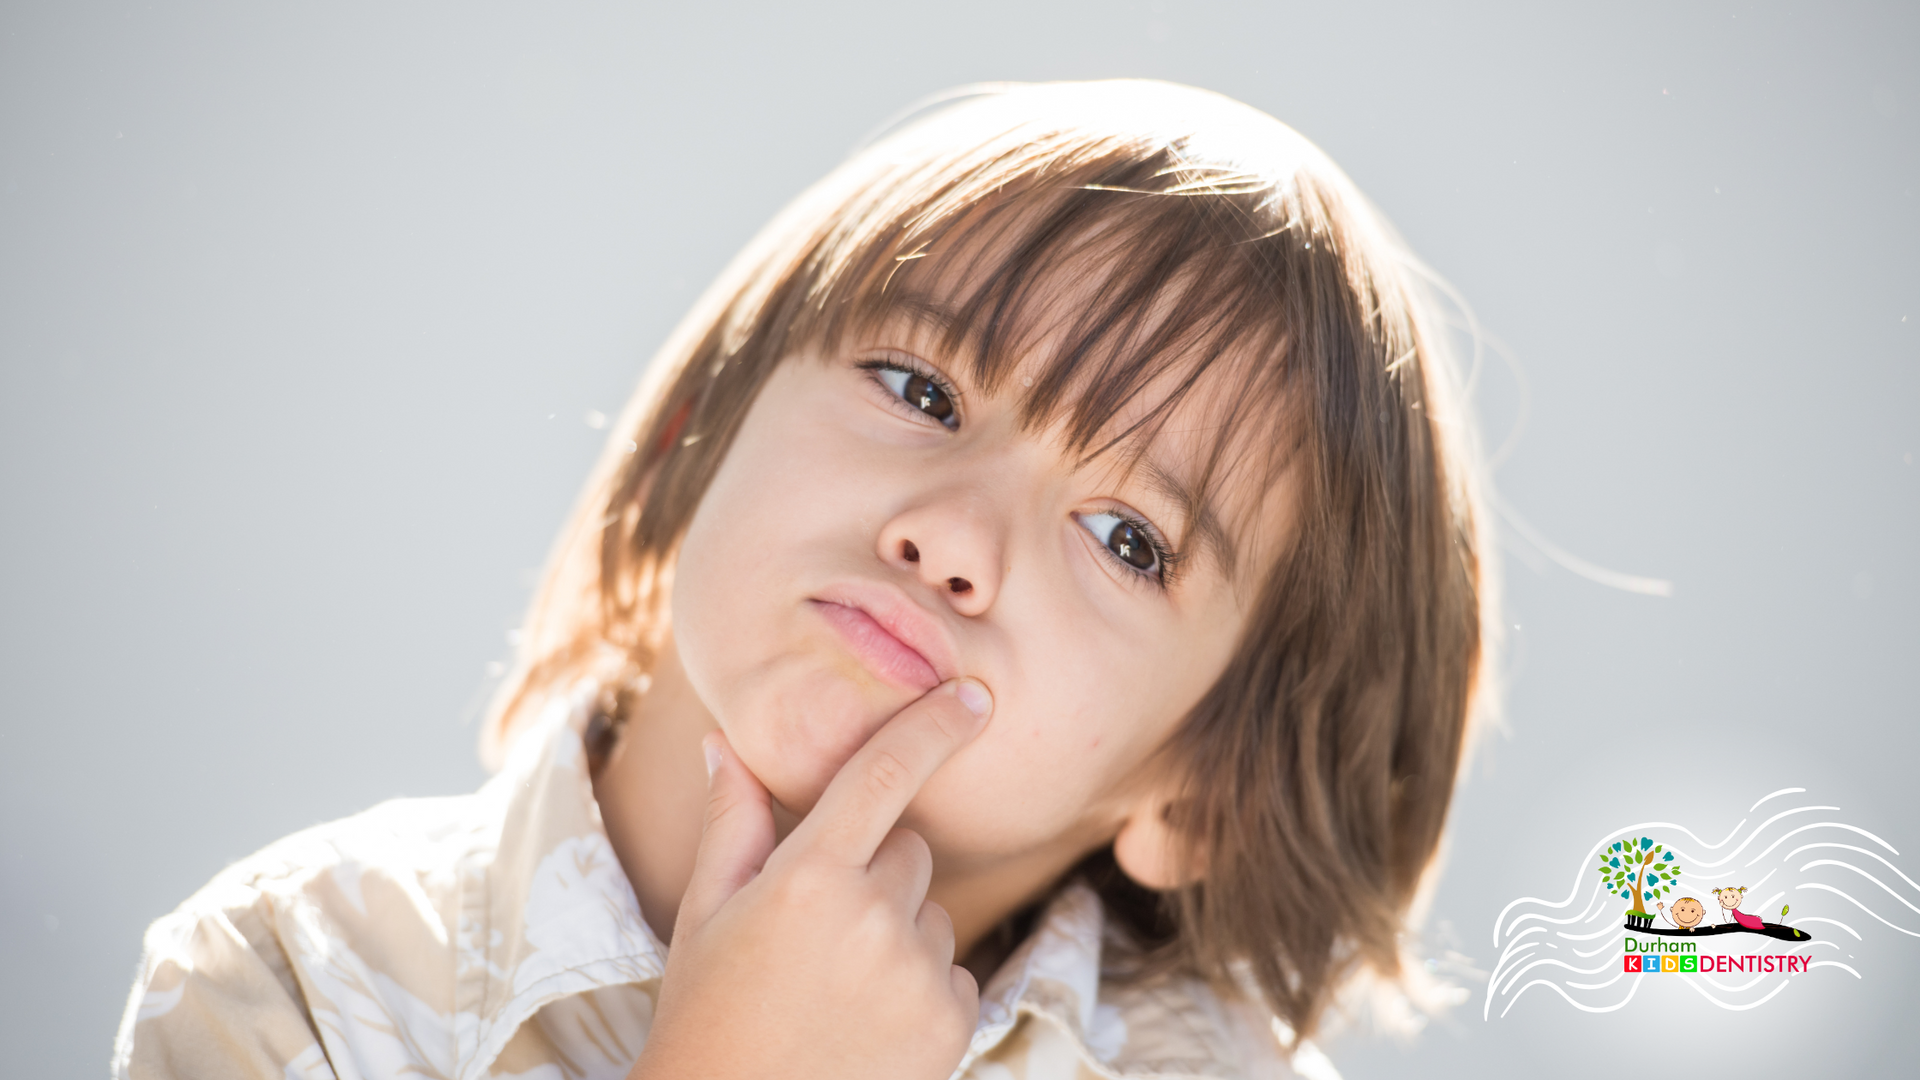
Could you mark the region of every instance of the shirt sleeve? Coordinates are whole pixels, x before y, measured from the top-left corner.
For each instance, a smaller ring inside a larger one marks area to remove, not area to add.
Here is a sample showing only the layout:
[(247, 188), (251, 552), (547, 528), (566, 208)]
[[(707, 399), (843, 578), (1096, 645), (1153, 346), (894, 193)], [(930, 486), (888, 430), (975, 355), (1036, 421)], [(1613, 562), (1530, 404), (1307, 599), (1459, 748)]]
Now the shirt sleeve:
[(115, 1080), (270, 1078), (277, 1080), (338, 1080), (321, 1045), (289, 963), (262, 910), (265, 902), (256, 892), (251, 901), (208, 908), (190, 903), (154, 924), (146, 934), (143, 959), (116, 1040), (112, 1069)]

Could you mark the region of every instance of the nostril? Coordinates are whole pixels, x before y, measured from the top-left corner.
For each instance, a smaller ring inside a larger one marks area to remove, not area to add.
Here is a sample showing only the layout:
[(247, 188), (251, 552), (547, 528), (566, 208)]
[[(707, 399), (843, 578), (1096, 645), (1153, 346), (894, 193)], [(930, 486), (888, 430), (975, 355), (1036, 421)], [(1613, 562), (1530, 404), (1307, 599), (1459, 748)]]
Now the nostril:
[(920, 560), (920, 554), (915, 544), (909, 540), (905, 540), (902, 546), (902, 556), (907, 562), (916, 563)]
[(957, 594), (964, 594), (970, 592), (973, 587), (970, 582), (963, 578), (955, 576), (948, 579), (947, 584), (951, 592)]

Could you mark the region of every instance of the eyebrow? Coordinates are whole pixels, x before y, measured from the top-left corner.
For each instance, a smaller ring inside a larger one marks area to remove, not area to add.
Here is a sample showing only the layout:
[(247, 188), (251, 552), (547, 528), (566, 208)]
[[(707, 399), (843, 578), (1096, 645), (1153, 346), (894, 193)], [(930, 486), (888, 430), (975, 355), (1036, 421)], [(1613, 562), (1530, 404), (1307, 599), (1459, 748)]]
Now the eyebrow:
[(1137, 466), (1151, 489), (1176, 505), (1185, 521), (1185, 535), (1182, 539), (1191, 543), (1194, 549), (1210, 554), (1225, 577), (1232, 577), (1237, 559), (1237, 553), (1231, 536), (1211, 503), (1202, 499), (1196, 489), (1147, 455), (1141, 455)]
[(901, 316), (917, 326), (945, 335), (953, 335), (964, 327), (963, 315), (949, 304), (926, 293), (910, 289), (886, 292), (877, 312), (880, 323), (893, 316)]

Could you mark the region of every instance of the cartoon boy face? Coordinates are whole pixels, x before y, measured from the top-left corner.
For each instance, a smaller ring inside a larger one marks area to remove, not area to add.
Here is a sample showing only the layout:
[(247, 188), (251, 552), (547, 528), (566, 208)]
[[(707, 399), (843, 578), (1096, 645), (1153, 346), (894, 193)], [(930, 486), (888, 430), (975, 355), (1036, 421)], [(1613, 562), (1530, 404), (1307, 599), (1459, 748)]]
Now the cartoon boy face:
[(1673, 921), (1683, 929), (1691, 929), (1703, 920), (1705, 913), (1704, 906), (1696, 899), (1688, 897), (1679, 900), (1670, 908)]

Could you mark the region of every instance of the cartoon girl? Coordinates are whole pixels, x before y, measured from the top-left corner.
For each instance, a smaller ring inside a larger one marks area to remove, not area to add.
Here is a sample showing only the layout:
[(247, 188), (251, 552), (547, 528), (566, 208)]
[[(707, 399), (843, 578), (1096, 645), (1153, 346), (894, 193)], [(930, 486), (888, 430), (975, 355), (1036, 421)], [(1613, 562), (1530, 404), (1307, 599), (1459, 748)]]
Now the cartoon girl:
[(1274, 1075), (1352, 974), (1401, 975), (1404, 923), (1438, 848), (1480, 679), (1491, 609), (1471, 428), (1413, 260), (1340, 170), (1295, 131), (1245, 105), (1188, 87), (1132, 81), (1006, 88), (943, 107), (858, 152), (776, 218), (686, 316), (628, 405), (558, 544), (487, 729), (498, 775), (474, 796), (396, 801), (296, 835), (233, 867), (153, 928), (116, 1048), (115, 1076), (461, 1076), (888, 1078), (1108, 1076)]
[(1743, 901), (1747, 886), (1718, 888), (1715, 893), (1723, 913), (1723, 924), (1729, 917), (1747, 929), (1758, 930), (1764, 929), (1765, 923), (1761, 918), (1739, 910), (1739, 906)]

